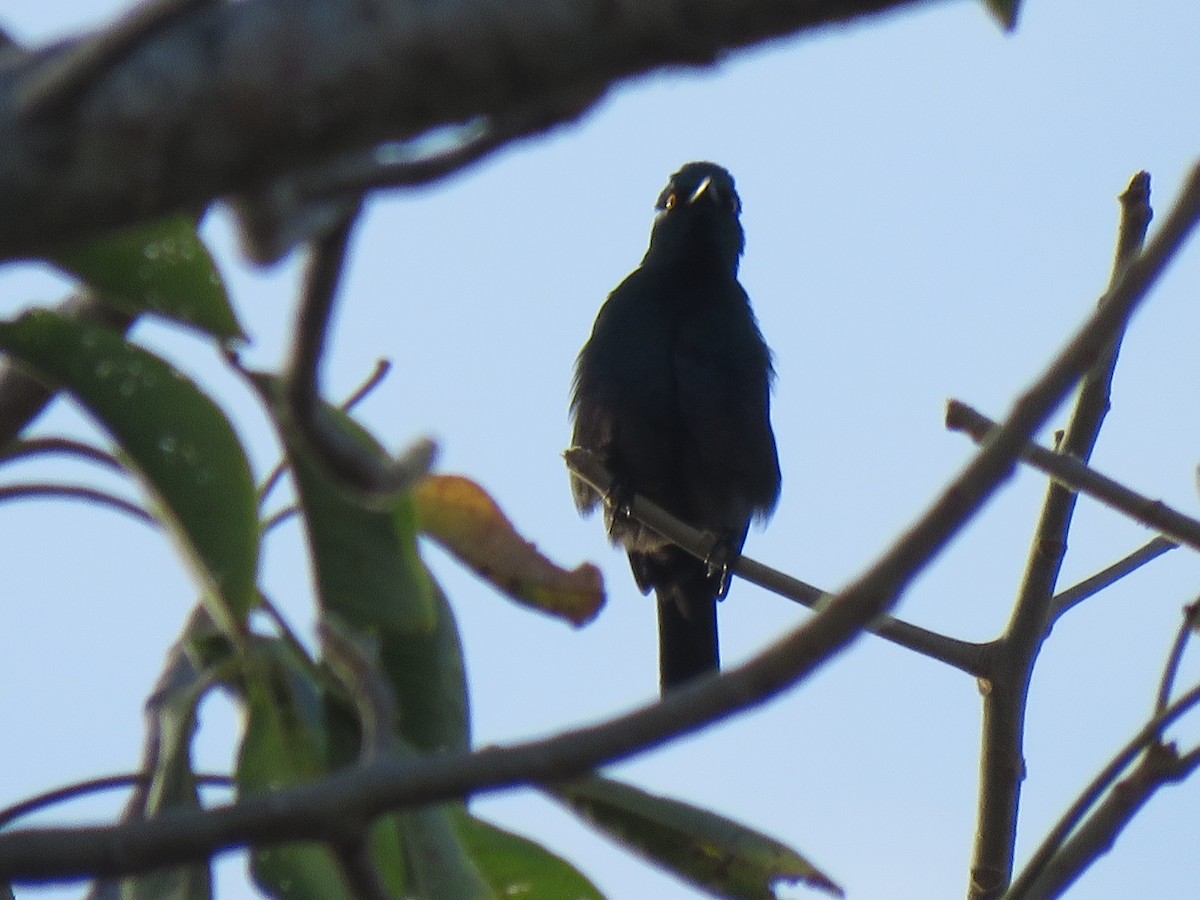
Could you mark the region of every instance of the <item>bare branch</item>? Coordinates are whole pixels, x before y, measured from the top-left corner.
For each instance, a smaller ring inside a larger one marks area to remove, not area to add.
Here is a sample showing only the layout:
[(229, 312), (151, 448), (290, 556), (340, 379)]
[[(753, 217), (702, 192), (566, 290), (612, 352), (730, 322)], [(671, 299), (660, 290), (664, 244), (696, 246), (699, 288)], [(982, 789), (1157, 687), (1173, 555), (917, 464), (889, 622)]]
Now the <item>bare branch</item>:
[[(380, 385), (390, 371), (391, 364), (388, 360), (379, 359), (372, 373), (339, 407), (344, 411), (350, 411)], [(288, 470), (287, 459), (280, 461), (268, 475), (258, 490), (259, 506), (278, 484)], [(263, 526), (263, 532), (269, 531), (283, 519), (297, 511), (294, 507), (289, 507), (271, 517)], [(240, 365), (235, 362), (235, 367), (240, 369)]]
[[(5, 828), (18, 818), (45, 810), (51, 806), (103, 791), (148, 786), (154, 775), (141, 772), (131, 772), (93, 778), (45, 791), (0, 810), (0, 829)], [(211, 773), (196, 773), (192, 776), (198, 785), (232, 788), (236, 785), (234, 778), (228, 775)]]
[[(1116, 832), (1160, 785), (1185, 774), (1170, 766), (1164, 771), (1161, 765), (1163, 758), (1151, 760), (1156, 750), (1165, 751), (1164, 747), (1158, 743), (1165, 728), (1200, 703), (1200, 686), (1193, 688), (1149, 721), (1114, 757), (1083, 791), (1032, 856), (1024, 870), (1005, 895), (1006, 900), (1027, 900), (1032, 897), (1050, 896), (1045, 883), (1051, 879), (1060, 884), (1065, 884), (1077, 877), (1084, 867), (1074, 868), (1065, 882), (1061, 880), (1067, 873), (1063, 866), (1053, 875), (1047, 868), (1087, 812), (1134, 759), (1146, 749), (1151, 751), (1144, 763), (1158, 769), (1158, 773), (1147, 779), (1145, 767), (1133, 780), (1140, 781), (1139, 789), (1122, 798), (1124, 791), (1114, 790), (1106, 804), (1108, 808), (1102, 817), (1108, 838), (1108, 843), (1094, 843), (1097, 835), (1094, 831), (1084, 840), (1091, 845), (1085, 865), (1096, 858), (1104, 847), (1109, 846)], [(1193, 769), (1200, 761), (1189, 756), (1184, 762)], [(1123, 808), (1115, 821), (1112, 817), (1118, 807)], [(1069, 856), (1077, 860), (1074, 851)]]
[(1156, 715), (1162, 714), (1169, 704), (1170, 697), (1186, 645), (1200, 620), (1200, 598), (1184, 608), (1183, 620), (1180, 626), (1165, 665), (1155, 703), (1154, 711)]
[(398, 457), (386, 460), (361, 444), (330, 421), (319, 392), (319, 369), (354, 218), (357, 211), (311, 244), (311, 256), (304, 280), (303, 292), (286, 382), (289, 411), (294, 424), (314, 453), (337, 480), (368, 498), (387, 498), (406, 489), (428, 473), (437, 449), (430, 440), (419, 441)]
[(209, 4), (214, 0), (152, 0), (136, 7), (129, 13), (88, 39), (73, 45), (69, 51), (53, 57), (44, 65), (34, 70), (18, 91), (16, 105), (19, 114), (29, 119), (59, 111), (75, 101), (111, 68), (128, 56), (135, 47), (177, 20), (193, 8)]
[[(867, 631), (920, 654), (948, 664), (976, 677), (983, 677), (986, 672), (986, 645), (961, 640), (931, 631), (884, 614), (866, 626)], [(707, 559), (719, 537), (693, 528), (641, 495), (633, 495), (628, 502), (630, 516), (675, 543), (698, 559)], [(732, 573), (771, 592), (811, 609), (816, 608), (829, 593), (743, 555), (739, 555), (731, 568)], [(595, 489), (602, 496), (608, 496), (612, 486), (611, 476), (594, 454), (584, 448), (574, 447), (564, 453), (564, 459), (572, 473)]]
[[(1096, 471), (1077, 459), (1042, 447), (1030, 441), (1022, 451), (1022, 458), (1066, 488), (1088, 496), (1159, 532), (1173, 542), (1200, 551), (1200, 521), (1168, 506), (1161, 501), (1151, 499)], [(982, 443), (996, 426), (995, 422), (958, 400), (950, 400), (947, 406), (946, 424), (949, 429), (964, 432), (978, 443)]]
[(1127, 556), (1096, 574), (1057, 594), (1053, 599), (1052, 617), (1055, 621), (1068, 610), (1099, 592), (1129, 574), (1167, 552), (1177, 548), (1177, 544), (1162, 537), (1157, 536)]
[(0, 502), (7, 500), (34, 499), (76, 499), (117, 510), (155, 528), (160, 524), (154, 516), (138, 504), (100, 490), (86, 486), (45, 483), (29, 483), (23, 484), (0, 486)]
[[(1014, 610), (1004, 634), (997, 643), (996, 670), (984, 698), (978, 819), (968, 894), (970, 900), (989, 900), (1000, 895), (1011, 878), (1020, 788), (1024, 777), (1023, 738), (1026, 699), (1033, 665), (1051, 623), (1052, 598), (1064, 555), (1077, 495), (1053, 482), (1047, 492)], [(1191, 229), (1195, 217), (1183, 207), (1200, 202), (1200, 196), (1191, 197), (1191, 185), (1154, 241), (1141, 256), (1136, 256), (1149, 222), (1149, 178), (1144, 172), (1136, 174), (1121, 197), (1121, 220), (1110, 288), (1100, 301), (1100, 314), (1120, 308), (1120, 294), (1140, 276), (1140, 271), (1164, 249), (1164, 243), (1177, 240), (1176, 228)], [(1092, 451), (1109, 404), (1109, 391), (1118, 348), (1132, 309), (1121, 310), (1103, 345), (1090, 361), (1069, 425), (1057, 449), (1086, 462)], [(1193, 172), (1193, 183), (1200, 181), (1200, 169)]]
[(0, 464), (12, 462), (29, 457), (53, 453), (62, 453), (99, 464), (112, 471), (123, 473), (126, 469), (112, 454), (99, 448), (83, 442), (65, 438), (53, 437), (44, 437), (11, 442), (8, 446), (0, 447)]

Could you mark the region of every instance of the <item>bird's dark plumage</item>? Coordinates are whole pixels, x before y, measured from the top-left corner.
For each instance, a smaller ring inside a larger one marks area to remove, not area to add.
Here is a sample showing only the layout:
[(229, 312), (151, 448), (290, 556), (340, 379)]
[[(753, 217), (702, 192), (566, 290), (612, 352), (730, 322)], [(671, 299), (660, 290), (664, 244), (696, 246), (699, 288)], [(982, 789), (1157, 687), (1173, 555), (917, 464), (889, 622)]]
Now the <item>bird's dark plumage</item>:
[[(641, 264), (609, 296), (578, 359), (571, 408), (574, 420), (573, 444), (597, 453), (623, 492), (642, 494), (693, 526), (722, 535), (733, 558), (741, 551), (751, 518), (768, 516), (779, 495), (780, 474), (769, 414), (771, 357), (736, 274), (745, 239), (739, 220), (740, 202), (730, 173), (714, 163), (695, 162), (676, 172), (659, 198), (649, 248)], [(715, 604), (728, 587), (724, 576), (651, 531), (607, 510), (610, 535), (626, 547), (638, 588), (657, 593), (660, 635), (660, 675), (663, 690), (719, 667)], [(585, 513), (602, 500), (592, 488), (575, 479), (573, 486), (576, 504)]]

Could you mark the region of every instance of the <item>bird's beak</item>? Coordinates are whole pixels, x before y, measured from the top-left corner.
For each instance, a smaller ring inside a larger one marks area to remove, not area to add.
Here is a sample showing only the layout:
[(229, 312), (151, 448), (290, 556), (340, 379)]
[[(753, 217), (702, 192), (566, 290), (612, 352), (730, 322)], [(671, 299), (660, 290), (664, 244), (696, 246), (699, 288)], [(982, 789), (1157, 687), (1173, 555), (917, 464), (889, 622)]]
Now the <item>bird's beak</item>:
[(689, 205), (692, 204), (701, 197), (711, 184), (712, 180), (712, 176), (706, 176), (700, 183), (689, 197), (687, 201)]

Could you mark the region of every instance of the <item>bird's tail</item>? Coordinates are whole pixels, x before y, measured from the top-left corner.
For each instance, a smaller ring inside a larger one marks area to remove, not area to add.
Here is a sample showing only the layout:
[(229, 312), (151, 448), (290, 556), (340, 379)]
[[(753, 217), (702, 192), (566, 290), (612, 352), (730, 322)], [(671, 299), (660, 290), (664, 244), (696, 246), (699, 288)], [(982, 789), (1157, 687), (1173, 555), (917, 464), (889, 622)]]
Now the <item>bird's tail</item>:
[(660, 685), (663, 693), (696, 677), (719, 670), (719, 654), (716, 605), (716, 589), (699, 560), (696, 564), (696, 576), (657, 589), (660, 660)]
[(629, 561), (638, 586), (645, 594), (653, 588), (657, 599), (660, 655), (660, 686), (663, 693), (694, 678), (719, 670), (719, 658), (716, 605), (724, 585), (721, 577), (711, 572), (707, 564), (672, 544), (649, 550), (629, 550)]

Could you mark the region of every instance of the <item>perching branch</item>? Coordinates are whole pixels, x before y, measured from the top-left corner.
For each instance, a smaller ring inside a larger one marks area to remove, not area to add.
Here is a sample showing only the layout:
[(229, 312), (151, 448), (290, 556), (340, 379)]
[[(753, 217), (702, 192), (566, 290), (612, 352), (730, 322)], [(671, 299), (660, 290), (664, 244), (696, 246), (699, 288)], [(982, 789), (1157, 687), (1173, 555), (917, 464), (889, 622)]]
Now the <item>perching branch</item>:
[[(985, 649), (983, 645), (954, 638), (884, 615), (867, 625), (867, 631), (920, 654), (946, 663), (977, 677), (982, 677)], [(719, 537), (696, 529), (678, 519), (642, 495), (633, 495), (628, 502), (630, 516), (673, 542), (701, 561), (709, 557)], [(827, 592), (740, 554), (732, 567), (733, 574), (776, 594), (813, 610), (827, 596)], [(566, 464), (573, 474), (596, 490), (600, 496), (608, 496), (612, 485), (611, 475), (594, 454), (584, 448), (574, 447), (564, 453)]]
[[(342, 402), (339, 408), (346, 412), (350, 411), (380, 385), (390, 371), (391, 364), (388, 360), (379, 359), (372, 373), (367, 378), (347, 399)], [(280, 482), (288, 469), (288, 463), (285, 458), (275, 466), (264, 480), (257, 492), (260, 508), (272, 491)], [(279, 521), (295, 512), (295, 507), (290, 507), (273, 515), (262, 527), (263, 534), (272, 529)], [(236, 359), (232, 357), (231, 362), (244, 376), (246, 374)]]
[(864, 625), (891, 608), (911, 581), (946, 545), (1013, 470), (1022, 445), (1041, 426), (1138, 305), (1200, 218), (1200, 170), (1197, 166), (1168, 222), (1099, 308), (1039, 378), (1017, 400), (1004, 426), (913, 524), (869, 568), (838, 594), (832, 595), (813, 618), (746, 663), (721, 674), (700, 679), (654, 703), (607, 722), (524, 744), (412, 759), (387, 758), (304, 785), (201, 812), (169, 812), (148, 823), (69, 829), (28, 829), (0, 834), (0, 879), (27, 881), (129, 873), (204, 858), (222, 849), (249, 844), (260, 846), (292, 840), (345, 841), (347, 822), (365, 822), (387, 811), (432, 803), (511, 786), (564, 780), (694, 731), (767, 700), (804, 678), (858, 636)]

